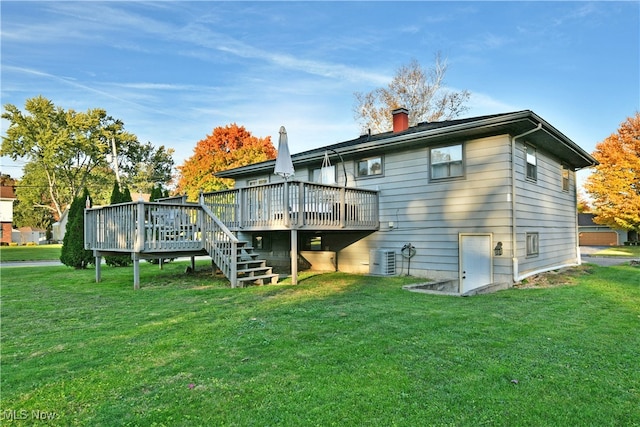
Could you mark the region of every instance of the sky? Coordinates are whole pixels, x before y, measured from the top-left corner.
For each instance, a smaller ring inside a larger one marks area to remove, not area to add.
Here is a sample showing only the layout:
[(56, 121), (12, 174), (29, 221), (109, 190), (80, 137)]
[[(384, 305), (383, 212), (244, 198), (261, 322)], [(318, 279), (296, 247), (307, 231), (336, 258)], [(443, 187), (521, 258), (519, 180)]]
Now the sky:
[[(471, 92), (466, 117), (531, 109), (590, 153), (628, 117), (640, 110), (640, 2), (529, 2), (421, 1), (399, 2), (358, 1), (310, 2), (214, 2), (56, 1), (42, 2), (1, 1), (1, 104), (12, 104), (23, 110), (26, 99), (42, 95), (61, 108), (79, 111), (102, 107), (142, 141), (175, 149), (174, 162), (179, 166), (193, 154), (194, 147), (217, 127), (237, 123), (259, 137), (269, 136), (277, 147), (279, 126), (286, 126), (292, 154), (359, 137), (362, 129), (354, 117), (355, 92), (368, 92), (389, 83), (398, 68), (415, 59), (425, 68), (433, 64), (437, 51), (447, 60), (446, 88)], [(1, 158), (0, 172), (19, 178), (24, 162)], [(2, 119), (1, 130), (4, 137), (9, 123)]]

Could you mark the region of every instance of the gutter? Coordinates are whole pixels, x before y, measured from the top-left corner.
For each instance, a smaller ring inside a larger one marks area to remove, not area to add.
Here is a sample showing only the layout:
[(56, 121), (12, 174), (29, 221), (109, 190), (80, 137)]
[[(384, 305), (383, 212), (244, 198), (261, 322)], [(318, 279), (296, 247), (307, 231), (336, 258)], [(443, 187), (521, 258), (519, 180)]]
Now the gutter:
[(540, 121), (535, 128), (515, 136), (511, 137), (511, 191), (510, 195), (512, 212), (511, 217), (511, 228), (512, 234), (511, 238), (512, 254), (512, 267), (513, 281), (515, 284), (518, 280), (519, 272), (517, 248), (517, 241), (516, 218), (517, 211), (516, 194), (516, 162), (517, 158), (516, 153), (516, 140), (532, 133), (542, 130), (542, 124)]

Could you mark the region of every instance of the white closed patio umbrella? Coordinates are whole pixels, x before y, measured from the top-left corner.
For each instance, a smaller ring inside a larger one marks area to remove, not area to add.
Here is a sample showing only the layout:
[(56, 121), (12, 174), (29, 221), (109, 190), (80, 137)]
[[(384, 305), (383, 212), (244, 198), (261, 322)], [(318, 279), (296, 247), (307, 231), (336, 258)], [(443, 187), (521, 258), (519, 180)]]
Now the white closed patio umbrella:
[(274, 173), (283, 177), (285, 181), (294, 176), (294, 169), (288, 145), (288, 139), (285, 127), (281, 125), (279, 132), (278, 154), (276, 160), (274, 171)]
[(288, 139), (285, 127), (281, 125), (279, 133), (278, 153), (274, 169), (274, 173), (283, 177), (285, 181), (284, 186), (284, 206), (286, 223), (291, 229), (291, 274), (292, 284), (297, 284), (298, 263), (297, 262), (297, 231), (296, 226), (291, 226), (288, 209), (289, 203), (289, 192), (287, 180), (294, 176), (294, 169), (288, 145)]

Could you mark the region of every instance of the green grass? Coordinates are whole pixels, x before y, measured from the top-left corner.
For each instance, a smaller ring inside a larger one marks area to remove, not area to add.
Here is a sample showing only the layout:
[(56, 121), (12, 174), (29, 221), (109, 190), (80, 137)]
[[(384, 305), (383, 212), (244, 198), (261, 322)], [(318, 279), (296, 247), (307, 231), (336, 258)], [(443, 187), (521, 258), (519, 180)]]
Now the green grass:
[(640, 257), (640, 246), (615, 246), (598, 251), (593, 255), (600, 256), (615, 256), (620, 257), (618, 256), (631, 257)]
[(52, 245), (28, 246), (0, 246), (0, 261), (4, 262), (19, 261), (57, 260), (60, 260), (61, 244), (50, 244)]
[[(103, 268), (103, 283), (93, 283), (94, 270), (78, 271), (64, 267), (2, 268), (1, 319), (1, 410), (8, 425), (35, 425), (32, 410), (53, 412), (57, 418), (48, 425), (113, 426), (216, 426), (327, 426), (334, 425), (409, 426), (428, 425), (461, 426), (640, 425), (640, 269), (629, 265), (604, 268), (588, 266), (567, 285), (538, 289), (512, 289), (488, 295), (463, 298), (413, 293), (400, 290), (411, 278), (379, 278), (336, 273), (303, 276), (299, 284), (229, 289), (226, 282), (202, 271), (184, 276), (185, 262), (166, 264), (163, 271), (148, 263), (141, 264), (141, 290), (132, 291), (132, 268)], [(8, 409), (27, 420), (7, 422)]]

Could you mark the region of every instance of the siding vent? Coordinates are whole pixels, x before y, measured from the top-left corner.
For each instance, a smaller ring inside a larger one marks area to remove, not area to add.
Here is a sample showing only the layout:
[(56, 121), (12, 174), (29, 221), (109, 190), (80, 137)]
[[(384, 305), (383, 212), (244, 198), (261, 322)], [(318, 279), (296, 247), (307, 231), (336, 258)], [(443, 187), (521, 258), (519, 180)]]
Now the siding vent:
[(375, 275), (388, 276), (396, 274), (396, 256), (394, 250), (390, 249), (370, 249), (369, 272), (370, 274)]

